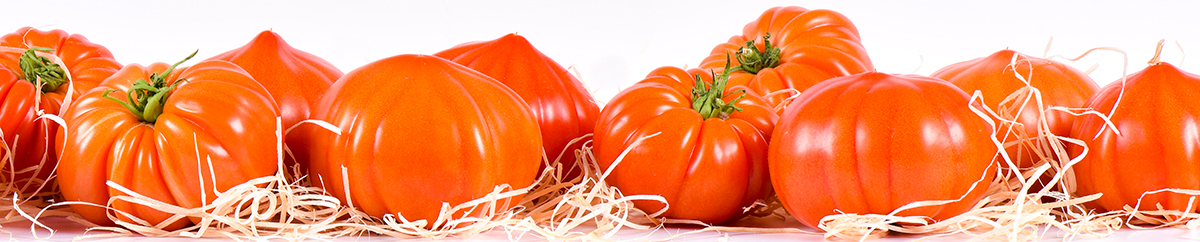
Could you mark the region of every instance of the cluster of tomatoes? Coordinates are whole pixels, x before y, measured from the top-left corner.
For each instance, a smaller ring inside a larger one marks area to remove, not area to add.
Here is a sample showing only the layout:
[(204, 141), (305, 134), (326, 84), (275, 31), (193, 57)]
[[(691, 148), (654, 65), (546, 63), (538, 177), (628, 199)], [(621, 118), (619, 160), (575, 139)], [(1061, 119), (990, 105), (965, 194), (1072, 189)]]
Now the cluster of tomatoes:
[[(187, 66), (163, 63), (121, 65), (104, 47), (67, 32), (23, 28), (0, 38), (0, 93), (4, 93), (0, 124), (12, 170), (3, 176), (10, 183), (37, 181), (58, 184), (65, 200), (110, 205), (118, 214), (99, 206), (73, 205), (76, 212), (96, 224), (112, 225), (109, 214), (120, 220), (143, 220), (155, 225), (173, 216), (151, 208), (110, 198), (126, 194), (105, 183), (110, 181), (146, 197), (185, 207), (197, 207), (216, 198), (215, 192), (280, 171), (279, 160), (306, 172), (315, 185), (370, 215), (400, 214), (409, 220), (436, 219), (442, 203), (459, 204), (485, 195), (498, 185), (528, 187), (545, 165), (542, 154), (571, 168), (581, 146), (591, 144), (600, 169), (612, 171), (604, 178), (627, 195), (661, 195), (669, 204), (641, 200), (635, 205), (648, 212), (670, 207), (662, 216), (716, 223), (742, 218), (752, 204), (776, 195), (790, 214), (806, 225), (817, 227), (823, 217), (837, 213), (887, 214), (912, 201), (957, 200), (950, 203), (907, 210), (895, 215), (944, 219), (969, 211), (984, 194), (1007, 155), (1024, 169), (1048, 159), (1043, 132), (1084, 140), (1090, 150), (1073, 168), (1080, 195), (1105, 193), (1095, 204), (1098, 209), (1114, 210), (1137, 202), (1142, 193), (1163, 188), (1200, 189), (1200, 178), (1194, 175), (1200, 147), (1200, 78), (1161, 62), (1102, 89), (1081, 72), (1063, 64), (1006, 50), (943, 68), (931, 76), (877, 74), (852, 22), (836, 11), (781, 7), (769, 9), (726, 43), (718, 44), (697, 69), (662, 67), (618, 94), (601, 110), (581, 82), (522, 37), (510, 34), (494, 40), (466, 43), (432, 55), (396, 55), (343, 73), (321, 58), (288, 46), (278, 34), (267, 30), (242, 47)], [(991, 110), (1022, 109), (1004, 122), (981, 114), (968, 93), (978, 90)], [(1141, 201), (1177, 210), (1192, 207), (1186, 195), (1149, 195)], [(1007, 96), (1028, 87), (1039, 89), (1044, 102), (1002, 106)], [(1045, 109), (1054, 106), (1091, 110), (1111, 116), (1080, 115)], [(332, 131), (303, 121), (320, 120), (338, 128)], [(1072, 157), (1082, 155), (1085, 146), (1067, 146)], [(179, 229), (192, 222), (183, 219), (164, 228)], [(62, 125), (41, 117), (45, 114), (61, 116)], [(592, 142), (571, 141), (594, 133)]]

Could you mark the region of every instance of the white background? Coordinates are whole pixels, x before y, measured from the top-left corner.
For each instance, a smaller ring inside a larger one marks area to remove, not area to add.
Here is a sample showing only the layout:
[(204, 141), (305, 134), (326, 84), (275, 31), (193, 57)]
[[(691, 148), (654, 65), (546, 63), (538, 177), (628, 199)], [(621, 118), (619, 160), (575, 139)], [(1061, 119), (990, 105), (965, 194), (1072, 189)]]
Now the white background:
[[(1178, 65), (1187, 72), (1200, 73), (1200, 3), (1193, 1), (1007, 1), (982, 2), (972, 1), (672, 1), (478, 1), (368, 1), (364, 2), (272, 1), (16, 1), (4, 2), (0, 17), (0, 34), (25, 26), (75, 32), (109, 48), (121, 63), (175, 62), (199, 48), (198, 60), (244, 45), (260, 31), (273, 29), (293, 46), (324, 58), (345, 72), (377, 59), (408, 53), (431, 54), (464, 42), (494, 39), (508, 33), (517, 33), (529, 39), (540, 50), (563, 65), (573, 67), (601, 104), (658, 66), (696, 66), (716, 44), (724, 42), (769, 7), (787, 5), (831, 9), (843, 13), (856, 24), (876, 68), (879, 72), (929, 74), (946, 65), (988, 55), (1006, 48), (1040, 57), (1053, 36), (1049, 55), (1075, 56), (1093, 47), (1117, 47), (1128, 53), (1129, 74), (1145, 67), (1159, 38), (1168, 40), (1161, 60)], [(1084, 71), (1096, 64), (1100, 66), (1091, 76), (1102, 86), (1120, 78), (1124, 57), (1114, 52), (1101, 52), (1071, 64)], [(1175, 229), (1147, 233), (1152, 236), (1181, 239), (1192, 233)], [(1148, 235), (1141, 231), (1124, 234), (1135, 238)]]
[[(273, 1), (18, 1), (5, 3), (0, 19), (0, 33), (26, 26), (61, 29), (82, 35), (109, 48), (120, 63), (174, 62), (199, 48), (201, 59), (244, 45), (260, 31), (273, 29), (295, 47), (322, 57), (345, 72), (372, 61), (399, 54), (431, 54), (464, 42), (494, 39), (508, 33), (522, 34), (544, 53), (566, 66), (574, 67), (600, 103), (605, 103), (622, 88), (636, 82), (652, 69), (662, 66), (696, 66), (716, 44), (724, 42), (769, 7), (787, 5), (831, 9), (847, 15), (859, 28), (864, 45), (879, 72), (929, 74), (946, 65), (984, 56), (1006, 48), (1041, 57), (1050, 39), (1054, 39), (1049, 55), (1076, 56), (1093, 47), (1117, 47), (1128, 53), (1130, 74), (1144, 67), (1153, 54), (1155, 42), (1163, 38), (1169, 42), (1161, 60), (1178, 65), (1184, 54), (1173, 43), (1177, 41), (1187, 50), (1200, 50), (1200, 3), (1188, 1), (948, 1), (703, 1), (448, 1), (367, 1), (363, 2)], [(1101, 86), (1121, 77), (1123, 58), (1115, 52), (1100, 52), (1071, 65), (1083, 70), (1100, 63), (1093, 77)], [(1200, 73), (1200, 59), (1183, 62), (1183, 70)]]

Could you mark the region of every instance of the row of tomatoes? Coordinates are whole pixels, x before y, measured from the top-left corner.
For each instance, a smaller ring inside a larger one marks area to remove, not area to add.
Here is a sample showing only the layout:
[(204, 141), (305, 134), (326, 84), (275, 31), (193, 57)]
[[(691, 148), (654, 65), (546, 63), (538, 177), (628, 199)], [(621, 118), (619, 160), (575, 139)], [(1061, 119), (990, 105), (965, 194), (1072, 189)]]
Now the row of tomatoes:
[[(1141, 210), (1197, 210), (1191, 196), (1183, 193), (1160, 193), (1161, 188), (1200, 189), (1200, 156), (1200, 100), (1192, 89), (1200, 87), (1200, 77), (1154, 59), (1142, 70), (1102, 88), (1082, 72), (1059, 62), (1003, 50), (988, 56), (946, 66), (929, 76), (893, 75), (874, 72), (854, 25), (837, 12), (793, 7), (771, 8), (743, 28), (743, 33), (716, 47), (697, 69), (688, 70), (666, 67), (652, 71), (647, 78), (616, 95), (602, 110), (595, 131), (596, 159), (604, 169), (619, 162), (607, 180), (627, 194), (653, 194), (665, 196), (670, 208), (663, 216), (719, 223), (746, 216), (746, 208), (775, 194), (790, 214), (809, 227), (819, 228), (824, 217), (841, 213), (919, 216), (941, 221), (972, 209), (987, 193), (998, 171), (1024, 173), (1041, 165), (1070, 166), (1055, 184), (1035, 184), (1079, 196), (1104, 194), (1087, 206), (1098, 211), (1116, 211), (1139, 205)], [(918, 201), (955, 201), (938, 205), (896, 210)], [(667, 205), (648, 201), (636, 205), (652, 212)]]
[[(57, 186), (65, 200), (83, 202), (70, 204), (76, 213), (96, 224), (114, 225), (114, 219), (131, 223), (141, 221), (170, 230), (186, 227), (200, 218), (177, 219), (171, 214), (113, 197), (137, 195), (190, 209), (212, 202), (220, 192), (255, 178), (275, 175), (284, 165), (308, 171), (314, 184), (373, 216), (398, 213), (412, 220), (436, 218), (443, 202), (458, 204), (484, 195), (501, 183), (520, 188), (530, 185), (540, 169), (544, 142), (547, 150), (562, 150), (570, 140), (591, 132), (598, 106), (574, 76), (539, 52), (522, 36), (508, 35), (496, 40), (468, 43), (431, 55), (399, 55), (370, 63), (345, 74), (321, 58), (289, 46), (278, 34), (265, 30), (246, 45), (185, 67), (181, 65), (193, 56), (173, 64), (121, 65), (105, 47), (61, 30), (45, 31), (26, 27), (3, 36), (0, 77), (4, 82), (3, 130), (6, 149), (0, 150), (11, 158), (2, 180), (24, 194)], [(341, 129), (335, 132), (306, 123), (308, 119), (324, 121)], [(45, 113), (59, 116), (62, 126), (43, 117)]]
[[(496, 185), (529, 186), (540, 170), (543, 153), (570, 168), (583, 141), (568, 146), (571, 140), (594, 132), (594, 152), (608, 182), (628, 194), (660, 194), (670, 203), (664, 216), (718, 223), (744, 217), (744, 208), (775, 194), (795, 218), (815, 228), (823, 217), (839, 212), (885, 214), (914, 201), (960, 199), (954, 203), (909, 210), (899, 214), (947, 218), (969, 210), (988, 189), (983, 188), (1002, 166), (998, 154), (1007, 154), (1025, 168), (1047, 158), (1042, 142), (1026, 140), (1043, 128), (1057, 135), (1082, 139), (1092, 148), (1074, 168), (1080, 195), (1104, 192), (1096, 208), (1113, 210), (1135, 202), (1142, 192), (1164, 188), (1200, 188), (1189, 164), (1198, 138), (1193, 88), (1200, 79), (1161, 62), (1101, 90), (1084, 74), (1066, 65), (1009, 51), (949, 66), (930, 76), (876, 74), (852, 22), (835, 11), (782, 7), (769, 9), (730, 40), (715, 47), (697, 69), (662, 67), (617, 95), (601, 110), (577, 79), (519, 35), (463, 44), (432, 55), (398, 55), (373, 62), (344, 74), (320, 58), (290, 47), (275, 33), (266, 30), (247, 45), (186, 67), (164, 63), (121, 65), (108, 50), (78, 35), (24, 28), (0, 38), (0, 76), (6, 96), (0, 124), (14, 169), (7, 181), (45, 180), (54, 173), (47, 164), (58, 163), (56, 180), (66, 200), (111, 205), (119, 213), (94, 206), (72, 205), (82, 216), (100, 225), (138, 217), (153, 225), (167, 220), (167, 229), (186, 227), (190, 220), (168, 220), (171, 214), (109, 198), (125, 194), (104, 183), (108, 180), (147, 197), (189, 208), (213, 201), (215, 193), (254, 178), (276, 174), (280, 158), (307, 171), (314, 184), (371, 215), (398, 214), (409, 220), (437, 218), (442, 202), (458, 204), (491, 192)], [(970, 109), (970, 96), (962, 90), (981, 91), (986, 105), (1019, 122), (1015, 127), (989, 120)], [(1000, 105), (1005, 97), (1027, 85), (1040, 89), (1044, 104)], [(1087, 108), (1110, 115), (1111, 126), (1094, 114), (1077, 117), (1064, 112), (1037, 112), (1048, 106)], [(1187, 206), (1185, 195), (1161, 195), (1144, 200), (1179, 210)], [(301, 122), (310, 118), (338, 126), (340, 133)], [(668, 204), (640, 200), (636, 206), (654, 212)], [(64, 127), (38, 117), (42, 112), (61, 116)], [(1003, 152), (992, 139), (1021, 142)], [(283, 142), (292, 155), (285, 156), (277, 147), (282, 130), (288, 130)], [(1069, 146), (1072, 155), (1083, 154), (1083, 148)], [(1019, 114), (1003, 111), (1028, 106)]]

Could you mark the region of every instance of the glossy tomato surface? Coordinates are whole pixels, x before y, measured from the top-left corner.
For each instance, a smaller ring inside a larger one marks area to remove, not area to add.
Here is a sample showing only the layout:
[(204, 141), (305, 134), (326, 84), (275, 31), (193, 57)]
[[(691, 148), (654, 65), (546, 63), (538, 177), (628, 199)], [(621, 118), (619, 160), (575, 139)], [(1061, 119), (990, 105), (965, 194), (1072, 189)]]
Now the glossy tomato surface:
[(808, 226), (816, 228), (823, 217), (841, 212), (859, 214), (889, 214), (899, 207), (918, 201), (963, 199), (949, 204), (907, 210), (896, 214), (900, 216), (924, 216), (937, 220), (945, 219), (967, 211), (985, 194), (998, 166), (992, 163), (998, 149), (991, 140), (992, 126), (968, 109), (969, 96), (943, 80), (915, 75), (892, 75), (872, 72), (831, 79), (814, 86), (802, 94), (785, 109), (774, 132), (769, 152), (770, 176), (781, 201), (789, 213)]
[[(68, 126), (59, 130), (57, 148), (63, 151), (57, 175), (66, 200), (106, 205), (145, 220), (154, 225), (174, 215), (122, 201), (108, 202), (112, 196), (127, 195), (105, 184), (108, 180), (153, 199), (187, 208), (196, 208), (217, 198), (213, 190), (223, 191), (252, 179), (272, 175), (277, 171), (277, 147), (279, 141), (276, 135), (278, 108), (266, 90), (238, 66), (226, 61), (204, 61), (187, 68), (175, 69), (166, 79), (169, 83), (182, 82), (168, 96), (161, 114), (153, 123), (141, 120), (132, 111), (105, 96), (124, 101), (128, 101), (126, 93), (137, 80), (150, 80), (152, 74), (165, 72), (170, 66), (164, 63), (156, 63), (148, 66), (128, 65), (64, 109), (62, 116)], [(89, 221), (104, 225), (113, 225), (102, 207), (72, 204), (74, 210)], [(188, 224), (188, 219), (171, 223), (167, 230), (182, 228)], [(133, 221), (124, 215), (113, 212), (123, 221)]]
[[(714, 47), (709, 56), (701, 61), (700, 67), (720, 73), (726, 66), (727, 57), (733, 63), (729, 66), (738, 66), (743, 64), (738, 57), (748, 41), (753, 43), (754, 50), (765, 53), (756, 54), (752, 51), (743, 51), (741, 56), (749, 56), (748, 60), (764, 60), (768, 58), (778, 59), (774, 64), (764, 64), (753, 67), (743, 65), (743, 70), (733, 73), (730, 78), (730, 85), (744, 85), (768, 99), (773, 108), (794, 93), (770, 95), (774, 92), (789, 89), (803, 91), (814, 84), (830, 78), (860, 73), (875, 70), (862, 44), (857, 28), (847, 17), (835, 11), (822, 9), (812, 10), (795, 6), (769, 8), (761, 14), (759, 18), (747, 24), (740, 35), (733, 36), (726, 42)], [(762, 40), (769, 35), (769, 43), (778, 50), (777, 54), (767, 53), (767, 42)]]
[[(326, 60), (290, 46), (278, 33), (269, 30), (262, 32), (245, 45), (210, 58), (210, 60), (224, 60), (232, 62), (246, 70), (252, 77), (266, 88), (279, 106), (283, 122), (283, 128), (287, 129), (299, 122), (308, 119), (312, 108), (332, 83), (344, 74)], [(300, 142), (307, 142), (308, 138), (295, 133), (289, 133), (286, 137), (286, 144), (292, 149), (305, 146)], [(295, 162), (290, 157), (285, 157), (289, 166)]]
[(437, 218), (443, 202), (453, 206), (482, 197), (499, 185), (506, 184), (514, 188), (524, 188), (533, 183), (541, 161), (541, 138), (536, 120), (520, 97), (501, 83), (483, 74), (439, 57), (427, 55), (399, 55), (372, 62), (350, 72), (334, 83), (314, 109), (313, 118), (326, 121), (340, 128), (342, 133), (338, 135), (327, 130), (304, 127), (308, 137), (313, 137), (307, 150), (311, 176), (326, 191), (348, 204), (379, 218), (387, 214), (402, 216), (411, 221), (426, 219), (431, 224)]
[(214, 60), (224, 60), (232, 62), (243, 68), (268, 90), (279, 105), (286, 129), (292, 125), (309, 117), (311, 106), (316, 104), (327, 89), (329, 85), (344, 74), (327, 61), (319, 57), (290, 46), (278, 33), (267, 30), (262, 32), (245, 45), (210, 58)]
[[(661, 195), (671, 205), (663, 216), (670, 218), (691, 219), (711, 223), (719, 223), (742, 216), (743, 208), (771, 195), (771, 187), (766, 169), (766, 149), (770, 134), (778, 117), (765, 100), (752, 92), (733, 103), (742, 110), (731, 112), (725, 117), (703, 117), (694, 107), (692, 93), (698, 73), (705, 84), (712, 81), (710, 73), (697, 69), (686, 71), (673, 67), (662, 67), (651, 72), (647, 78), (617, 94), (601, 113), (596, 130), (594, 154), (602, 170), (613, 169), (605, 181), (620, 189), (624, 195)], [(654, 201), (634, 201), (636, 207), (651, 213), (663, 208), (664, 204)], [(734, 86), (722, 90), (725, 102), (733, 102), (744, 87)], [(623, 160), (616, 160), (625, 150), (630, 150)], [(633, 143), (644, 138), (640, 144)]]
[(542, 135), (544, 149), (549, 159), (557, 159), (564, 169), (564, 178), (569, 179), (578, 176), (581, 168), (573, 167), (577, 157), (573, 153), (590, 139), (580, 140), (568, 148), (567, 144), (574, 139), (592, 133), (600, 109), (589, 92), (577, 78), (556, 62), (535, 48), (530, 42), (520, 35), (509, 34), (495, 40), (466, 43), (440, 52), (435, 55), (469, 67), (496, 79), (522, 97), (539, 123)]
[[(1089, 149), (1088, 154), (1072, 168), (1078, 185), (1076, 194), (1083, 196), (1099, 193), (1104, 195), (1092, 203), (1093, 207), (1109, 211), (1122, 210), (1124, 205), (1135, 206), (1143, 193), (1166, 188), (1190, 189), (1195, 190), (1200, 189), (1200, 136), (1200, 76), (1185, 72), (1168, 63), (1156, 63), (1121, 80), (1117, 80), (1105, 87), (1089, 100), (1086, 106), (1104, 114), (1111, 113), (1110, 120), (1121, 133), (1115, 133), (1100, 117), (1093, 115), (1081, 116), (1075, 120), (1071, 137), (1085, 141)], [(1200, 211), (1200, 206), (1188, 202), (1191, 196), (1174, 193), (1161, 193), (1144, 196), (1140, 210), (1158, 210), (1157, 205), (1162, 205), (1163, 209), (1182, 211), (1191, 206), (1191, 212)], [(1068, 146), (1073, 157), (1083, 153), (1082, 147)]]

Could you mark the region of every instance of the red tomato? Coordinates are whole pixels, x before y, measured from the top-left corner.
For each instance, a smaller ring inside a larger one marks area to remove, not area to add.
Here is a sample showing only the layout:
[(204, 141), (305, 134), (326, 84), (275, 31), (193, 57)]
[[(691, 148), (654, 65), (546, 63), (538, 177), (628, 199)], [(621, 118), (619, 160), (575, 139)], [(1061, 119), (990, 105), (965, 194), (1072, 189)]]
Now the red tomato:
[[(1099, 193), (1104, 194), (1092, 203), (1092, 207), (1110, 211), (1121, 210), (1124, 205), (1134, 206), (1144, 192), (1168, 188), (1200, 190), (1200, 148), (1200, 96), (1200, 76), (1184, 72), (1168, 63), (1153, 63), (1148, 67), (1125, 78), (1124, 83), (1118, 80), (1106, 86), (1088, 101), (1086, 106), (1096, 111), (1107, 114), (1113, 112), (1109, 118), (1119, 131), (1119, 135), (1100, 118), (1093, 115), (1081, 116), (1075, 120), (1071, 136), (1084, 141), (1090, 149), (1085, 157), (1072, 167), (1078, 184), (1076, 194), (1083, 196)], [(1165, 210), (1184, 210), (1191, 205), (1191, 212), (1200, 211), (1200, 207), (1193, 203), (1189, 204), (1189, 196), (1183, 194), (1162, 193), (1144, 196), (1140, 210), (1158, 210), (1155, 204), (1161, 204)], [(1068, 146), (1070, 153), (1073, 157), (1081, 154), (1082, 148), (1075, 146)]]
[[(58, 125), (48, 120), (36, 120), (39, 111), (49, 114), (58, 114), (69, 90), (74, 87), (75, 97), (115, 73), (121, 67), (105, 47), (90, 42), (80, 34), (71, 35), (61, 30), (44, 31), (26, 27), (0, 37), (0, 69), (7, 69), (10, 77), (0, 76), (0, 93), (4, 94), (0, 100), (0, 130), (8, 149), (0, 149), (0, 156), (7, 156), (7, 150), (12, 150), (12, 166), (3, 166), (4, 179), (11, 179), (22, 191), (32, 191), (38, 188), (34, 184), (23, 182), (33, 178), (44, 180), (49, 178), (58, 159), (57, 153), (50, 148), (54, 143)], [(23, 55), (30, 64), (36, 63), (46, 68), (23, 70), (20, 65)], [(56, 57), (61, 61), (61, 66), (47, 57), (38, 57), (28, 49), (40, 49), (41, 53)], [(42, 164), (40, 170), (9, 176), (9, 172), (21, 171)], [(34, 85), (38, 75), (46, 85), (39, 87)], [(68, 75), (71, 82), (67, 82)]]
[[(0, 37), (0, 46), (27, 49), (35, 47), (48, 48), (54, 50), (52, 54), (62, 60), (65, 69), (70, 71), (71, 78), (74, 88), (77, 95), (87, 91), (94, 87), (120, 69), (122, 65), (115, 61), (110, 51), (103, 46), (89, 41), (84, 36), (77, 34), (69, 34), (61, 30), (42, 31), (29, 27), (23, 27), (14, 32)], [(65, 95), (65, 90), (55, 89), (53, 92), (59, 95), (44, 94), (59, 100)], [(56, 113), (60, 110), (47, 108), (48, 112)], [(15, 58), (8, 61), (15, 61)]]
[[(717, 45), (699, 67), (718, 72), (726, 68), (726, 58), (732, 59), (732, 66), (737, 66), (742, 70), (732, 73), (729, 85), (744, 85), (764, 96), (777, 91), (788, 89), (802, 91), (816, 83), (831, 78), (875, 70), (861, 42), (857, 29), (851, 21), (838, 12), (823, 9), (811, 10), (800, 7), (790, 6), (769, 8), (756, 20), (751, 22), (744, 27), (742, 34), (731, 37), (728, 42)], [(790, 95), (766, 96), (772, 108), (780, 103)]]
[[(808, 226), (816, 228), (823, 217), (840, 212), (862, 214), (888, 214), (900, 207), (918, 201), (963, 199), (949, 204), (907, 210), (896, 214), (900, 216), (926, 216), (935, 220), (942, 220), (966, 212), (984, 195), (995, 174), (993, 159), (998, 149), (991, 141), (992, 126), (968, 109), (969, 97), (962, 91), (946, 82), (933, 78), (911, 75), (891, 75), (872, 72), (831, 79), (813, 86), (788, 105), (774, 131), (769, 153), (770, 176), (781, 201), (789, 213)], [(980, 184), (968, 193), (969, 189), (977, 180)]]
[[(951, 82), (967, 93), (980, 90), (987, 106), (1003, 115), (1009, 115), (1023, 126), (1023, 130), (1029, 137), (1018, 137), (1008, 131), (1011, 126), (999, 123), (998, 134), (1008, 134), (1001, 141), (1009, 142), (1036, 136), (1038, 132), (1038, 125), (1041, 115), (1038, 111), (1051, 106), (1058, 106), (1072, 108), (1081, 108), (1084, 104), (1099, 88), (1095, 82), (1085, 74), (1069, 66), (1051, 60), (1028, 56), (1011, 50), (1002, 50), (988, 56), (954, 64), (941, 69), (930, 76)], [(1027, 85), (1014, 75), (1019, 75), (1025, 78), (1029, 85), (1040, 90), (1044, 106), (1038, 107), (1034, 99), (1025, 105), (1018, 117), (1015, 109), (1020, 105), (1020, 100), (1007, 104), (1014, 111), (1007, 111), (999, 109), (1000, 102), (1010, 95)], [(1071, 125), (1075, 119), (1073, 115), (1055, 111), (1047, 111), (1048, 128), (1053, 134), (1064, 137), (1070, 135)], [(1035, 152), (1027, 146), (1013, 146), (1006, 151), (1020, 167), (1031, 167), (1038, 159)], [(1014, 54), (1017, 56), (1016, 65), (1012, 66)], [(1031, 141), (1035, 146), (1037, 141)]]
[(493, 77), (513, 90), (527, 103), (539, 123), (542, 136), (544, 149), (550, 159), (555, 159), (561, 152), (563, 156), (558, 161), (566, 171), (565, 176), (568, 180), (577, 176), (582, 171), (578, 168), (572, 169), (576, 158), (573, 151), (580, 148), (586, 140), (582, 140), (567, 148), (567, 143), (574, 139), (593, 132), (599, 112), (599, 108), (588, 91), (580, 81), (557, 63), (533, 47), (524, 37), (512, 33), (495, 40), (468, 43), (434, 54), (440, 57), (459, 63)]
[(312, 179), (332, 195), (372, 216), (380, 217), (386, 214), (398, 214), (411, 221), (425, 219), (432, 223), (437, 217), (443, 202), (455, 205), (485, 196), (498, 185), (507, 184), (515, 188), (527, 187), (534, 181), (541, 159), (541, 138), (536, 120), (518, 95), (486, 75), (438, 57), (425, 55), (399, 55), (370, 63), (348, 73), (332, 85), (315, 108), (312, 118), (324, 120), (342, 129), (341, 136), (328, 131), (305, 126), (298, 128), (312, 138), (307, 149)]
[[(698, 220), (708, 223), (718, 223), (742, 216), (742, 209), (772, 194), (766, 167), (766, 151), (769, 133), (778, 117), (764, 99), (740, 86), (726, 88), (724, 76), (719, 82), (712, 82), (711, 74), (698, 69), (687, 71), (673, 67), (662, 67), (651, 72), (647, 78), (617, 94), (601, 113), (597, 123), (594, 147), (595, 157), (603, 170), (612, 169), (605, 181), (620, 189), (624, 195), (660, 195), (666, 199), (670, 207), (663, 217)], [(650, 212), (661, 210), (664, 205), (654, 201), (634, 201), (638, 208)], [(719, 104), (732, 103), (741, 111), (714, 107), (710, 104), (696, 105), (720, 100)], [(627, 149), (632, 149), (615, 168), (611, 168), (619, 155)], [(634, 141), (655, 133), (662, 134), (648, 139), (634, 147)], [(702, 80), (693, 79), (698, 74)], [(745, 93), (741, 100), (738, 93)]]
[[(205, 61), (190, 67), (171, 70), (169, 64), (157, 63), (148, 66), (130, 65), (123, 68), (96, 88), (84, 94), (63, 110), (62, 117), (68, 125), (59, 131), (57, 148), (63, 151), (57, 176), (65, 199), (104, 205), (112, 197), (124, 194), (105, 185), (110, 180), (143, 195), (186, 208), (198, 207), (215, 199), (214, 189), (222, 191), (252, 179), (272, 175), (277, 171), (276, 134), (276, 120), (278, 108), (266, 90), (235, 64), (223, 61)], [(116, 201), (110, 206), (155, 224), (173, 215), (126, 202)], [(137, 80), (147, 80), (156, 87), (176, 86), (168, 92), (169, 96), (159, 97), (161, 114), (154, 118), (155, 103), (153, 93), (131, 90)], [(89, 221), (103, 225), (113, 225), (102, 208), (72, 204), (74, 210)], [(127, 92), (141, 93), (132, 99), (150, 99), (145, 106), (147, 111), (135, 112), (115, 100), (128, 101)], [(185, 220), (170, 224), (166, 230), (182, 228), (189, 222)], [(126, 221), (130, 219), (118, 214), (119, 219)]]
[[(290, 128), (298, 122), (309, 118), (311, 108), (327, 90), (330, 84), (343, 75), (341, 71), (325, 60), (309, 53), (291, 47), (276, 33), (268, 30), (262, 32), (246, 45), (210, 58), (210, 60), (224, 60), (232, 62), (243, 68), (268, 90), (280, 108), (284, 129)], [(289, 147), (303, 147), (307, 139), (296, 134), (288, 134), (285, 140)], [(285, 159), (288, 165), (294, 163), (290, 156)]]

